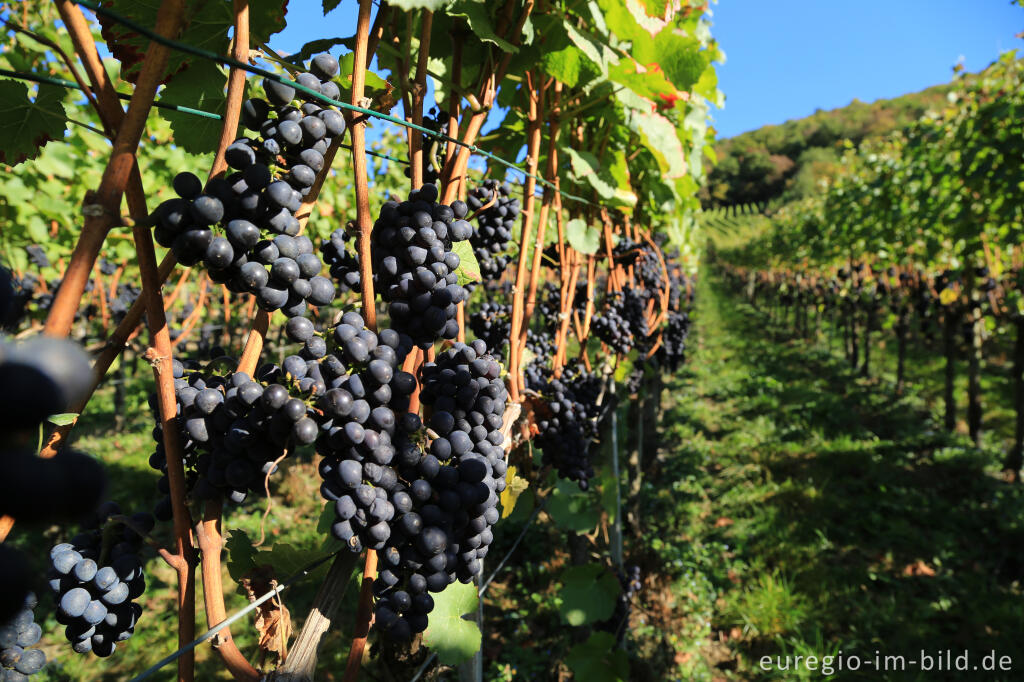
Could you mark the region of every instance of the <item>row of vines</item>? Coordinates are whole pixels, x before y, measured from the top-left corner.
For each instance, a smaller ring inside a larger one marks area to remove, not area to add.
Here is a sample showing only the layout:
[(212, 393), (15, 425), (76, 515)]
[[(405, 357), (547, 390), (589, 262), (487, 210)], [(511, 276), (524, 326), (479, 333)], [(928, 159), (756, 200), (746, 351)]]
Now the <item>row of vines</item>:
[[(683, 362), (698, 254), (694, 216), (708, 142), (708, 106), (721, 103), (712, 63), (723, 58), (710, 34), (706, 4), (650, 1), (323, 0), (324, 29), (343, 13), (355, 18), (355, 35), (317, 35), (295, 54), (271, 47), (299, 7), (279, 0), (26, 0), (1, 9), (5, 30), (0, 60), (0, 217), (0, 324), (10, 337), (0, 342), (0, 574), (0, 679), (167, 679), (176, 664), (177, 679), (310, 680), (319, 668), (331, 679), (355, 680), (363, 668), (376, 679), (483, 675), (483, 599), (533, 523), (545, 522), (568, 541), (569, 565), (549, 580), (567, 633), (545, 673), (594, 680), (630, 677), (622, 646), (630, 602), (642, 583), (639, 569), (626, 567), (627, 509), (652, 461), (638, 454), (620, 466), (618, 421), (630, 395), (656, 411), (662, 376)], [(148, 504), (131, 510), (99, 460), (71, 446), (98, 399), (112, 400), (116, 433), (134, 428), (132, 390), (146, 385), (152, 432), (150, 451), (122, 455), (148, 461)], [(319, 539), (307, 547), (273, 540), (290, 525), (308, 527)], [(311, 604), (288, 598), (305, 581), (320, 582)], [(125, 647), (149, 669), (127, 669), (116, 662)], [(177, 645), (146, 633), (173, 623)], [(232, 611), (231, 581), (249, 606)], [(502, 527), (515, 520), (522, 529), (512, 543)], [(166, 600), (153, 592), (153, 581), (166, 583)], [(284, 494), (300, 484), (313, 495)]]
[(906, 389), (908, 355), (913, 344), (944, 358), (943, 423), (951, 432), (958, 427), (957, 374), (966, 363), (966, 429), (975, 444), (981, 445), (984, 418), (983, 372), (988, 358), (999, 364), (1009, 355), (1016, 437), (1005, 455), (1004, 470), (1011, 479), (1019, 478), (1024, 450), (1024, 257), (1022, 250), (1024, 215), (1019, 196), (1024, 180), (1019, 160), (1024, 139), (1021, 121), (1023, 64), (1011, 50), (977, 76), (958, 75), (943, 111), (932, 112), (907, 130), (856, 149), (849, 145), (836, 178), (829, 179), (820, 196), (770, 210), (769, 228), (749, 243), (718, 253), (722, 267), (737, 288), (787, 321), (801, 336), (819, 332), (825, 322), (838, 329), (843, 350), (852, 365), (868, 376), (873, 370), (871, 350), (880, 335), (891, 337), (896, 347), (895, 383), (898, 394)]

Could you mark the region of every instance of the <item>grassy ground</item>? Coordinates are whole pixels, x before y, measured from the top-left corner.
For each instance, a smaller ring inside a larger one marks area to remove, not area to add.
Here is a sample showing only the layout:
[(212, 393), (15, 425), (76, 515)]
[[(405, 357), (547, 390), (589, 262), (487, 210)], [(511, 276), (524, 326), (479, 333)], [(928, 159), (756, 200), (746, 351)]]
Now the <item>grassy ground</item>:
[[(946, 436), (933, 418), (935, 376), (897, 400), (887, 382), (860, 378), (822, 342), (784, 338), (786, 330), (769, 326), (764, 316), (722, 292), (714, 279), (701, 287), (690, 359), (670, 389), (662, 451), (654, 483), (645, 486), (642, 517), (651, 524), (645, 534), (652, 564), (663, 567), (664, 577), (650, 581), (670, 588), (648, 594), (648, 612), (634, 623), (634, 629), (676, 627), (683, 636), (674, 645), (677, 679), (715, 680), (822, 679), (822, 656), (860, 657), (865, 662), (857, 673), (833, 659), (834, 679), (999, 680), (1023, 679), (1021, 580), (1024, 570), (1018, 549), (1024, 536), (1021, 488), (1003, 483), (998, 476), (999, 452), (972, 449), (963, 436)], [(920, 650), (930, 654), (951, 649), (953, 658), (969, 650), (969, 666), (982, 665), (985, 653), (1011, 656), (1015, 672), (920, 672)], [(817, 656), (815, 672), (762, 670), (761, 656)], [(885, 662), (885, 655), (906, 655), (906, 671), (893, 672), (899, 661)], [(876, 650), (890, 672), (874, 669)], [(637, 656), (651, 660), (658, 652), (640, 650)]]

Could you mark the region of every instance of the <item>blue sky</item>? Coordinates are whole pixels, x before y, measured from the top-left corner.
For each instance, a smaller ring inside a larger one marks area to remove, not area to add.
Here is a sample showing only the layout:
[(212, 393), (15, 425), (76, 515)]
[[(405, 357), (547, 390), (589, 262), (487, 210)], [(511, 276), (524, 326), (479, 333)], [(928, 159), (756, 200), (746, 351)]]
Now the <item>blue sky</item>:
[(892, 97), (950, 81), (953, 67), (962, 56), (967, 71), (978, 71), (997, 57), (1000, 51), (1024, 46), (1014, 35), (1024, 29), (1024, 10), (1005, 0), (890, 0), (886, 2), (854, 2), (831, 0), (721, 0), (712, 7), (712, 32), (726, 53), (727, 61), (718, 67), (720, 88), (726, 95), (726, 108), (712, 113), (718, 137), (728, 137), (759, 127), (809, 115), (819, 108), (827, 110), (843, 106), (855, 98), (865, 102)]

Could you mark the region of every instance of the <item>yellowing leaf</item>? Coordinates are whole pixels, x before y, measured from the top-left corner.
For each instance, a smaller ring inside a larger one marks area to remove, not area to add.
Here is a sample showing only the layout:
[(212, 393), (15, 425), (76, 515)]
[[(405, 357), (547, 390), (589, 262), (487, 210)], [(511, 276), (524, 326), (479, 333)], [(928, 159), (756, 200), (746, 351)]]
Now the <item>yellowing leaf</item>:
[(506, 518), (511, 515), (521, 494), (530, 486), (527, 480), (517, 475), (517, 468), (514, 466), (508, 466), (506, 473), (506, 487), (500, 496), (500, 501), (502, 508), (501, 518)]

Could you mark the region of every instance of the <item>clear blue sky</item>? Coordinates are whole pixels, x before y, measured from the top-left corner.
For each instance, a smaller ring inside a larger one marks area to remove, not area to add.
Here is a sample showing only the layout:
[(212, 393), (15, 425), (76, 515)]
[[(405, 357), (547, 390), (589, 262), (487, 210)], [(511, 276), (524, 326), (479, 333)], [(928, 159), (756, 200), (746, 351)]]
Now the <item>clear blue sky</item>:
[(818, 108), (826, 110), (844, 106), (855, 98), (865, 102), (892, 97), (950, 81), (953, 67), (962, 56), (967, 70), (976, 72), (991, 62), (1001, 51), (1024, 46), (1014, 35), (1024, 29), (1024, 10), (1006, 0), (889, 0), (885, 2), (854, 2), (835, 0), (721, 0), (712, 7), (712, 32), (727, 55), (726, 63), (718, 66), (720, 88), (726, 95), (725, 109), (712, 112), (719, 139), (811, 114)]

